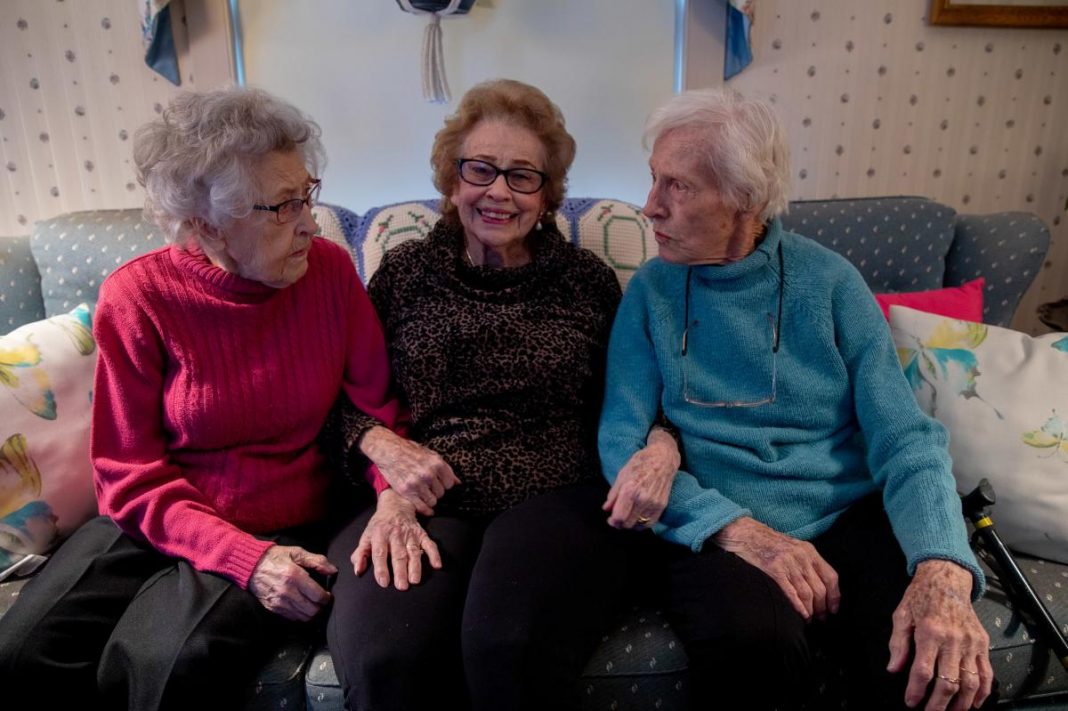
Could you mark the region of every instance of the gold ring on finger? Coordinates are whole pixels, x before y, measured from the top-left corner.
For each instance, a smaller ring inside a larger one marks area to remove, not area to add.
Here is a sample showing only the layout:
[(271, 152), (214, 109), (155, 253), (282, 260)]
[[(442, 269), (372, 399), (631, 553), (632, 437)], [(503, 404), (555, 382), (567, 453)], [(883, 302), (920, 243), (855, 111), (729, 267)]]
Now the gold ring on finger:
[(960, 679), (947, 676), (942, 674), (938, 674), (937, 676), (939, 679), (951, 684), (958, 685), (960, 684)]
[(651, 518), (643, 515), (638, 515), (636, 519), (636, 523), (641, 526), (644, 526), (650, 523)]
[(971, 675), (976, 676), (978, 675), (978, 671), (975, 671), (961, 667), (961, 669), (960, 670), (966, 673)]

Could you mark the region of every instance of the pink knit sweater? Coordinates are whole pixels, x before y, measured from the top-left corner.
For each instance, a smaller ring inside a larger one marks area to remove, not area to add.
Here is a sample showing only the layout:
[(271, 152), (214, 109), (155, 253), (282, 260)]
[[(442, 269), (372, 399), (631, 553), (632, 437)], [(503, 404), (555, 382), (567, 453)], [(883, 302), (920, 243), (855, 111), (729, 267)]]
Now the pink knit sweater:
[(306, 275), (288, 288), (274, 289), (215, 268), (200, 251), (168, 247), (148, 253), (120, 267), (103, 283), (93, 325), (99, 350), (93, 398), (91, 449), (99, 507), (127, 533), (145, 540), (167, 555), (188, 559), (197, 569), (225, 575), (243, 588), (270, 543), (252, 536), (311, 522), (323, 517), (329, 474), (315, 440), (341, 387), (359, 409), (394, 428), (401, 410), (389, 390), (389, 368), (380, 325), (349, 258), (342, 249), (323, 239), (314, 239)]

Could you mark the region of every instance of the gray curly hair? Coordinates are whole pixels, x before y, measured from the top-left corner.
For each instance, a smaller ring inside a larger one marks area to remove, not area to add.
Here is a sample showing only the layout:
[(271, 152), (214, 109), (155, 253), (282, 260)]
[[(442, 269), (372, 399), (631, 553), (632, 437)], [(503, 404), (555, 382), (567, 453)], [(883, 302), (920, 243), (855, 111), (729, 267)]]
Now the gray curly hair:
[(218, 229), (250, 214), (254, 203), (261, 198), (257, 172), (260, 158), (276, 151), (298, 151), (310, 173), (315, 177), (325, 165), (325, 154), (320, 137), (322, 132), (316, 123), (292, 105), (259, 89), (229, 88), (215, 91), (178, 93), (158, 119), (141, 127), (135, 134), (133, 152), (138, 181), (146, 190), (145, 214), (161, 228), (170, 241), (184, 245), (195, 239), (192, 221), (199, 218)]
[(789, 199), (789, 147), (784, 127), (773, 108), (762, 100), (747, 98), (729, 87), (686, 91), (675, 96), (649, 116), (643, 135), (643, 146), (648, 150), (662, 134), (679, 129), (698, 132), (701, 137), (693, 148), (701, 157), (722, 196), (734, 207), (745, 210), (761, 208), (761, 218), (766, 221), (786, 212)]

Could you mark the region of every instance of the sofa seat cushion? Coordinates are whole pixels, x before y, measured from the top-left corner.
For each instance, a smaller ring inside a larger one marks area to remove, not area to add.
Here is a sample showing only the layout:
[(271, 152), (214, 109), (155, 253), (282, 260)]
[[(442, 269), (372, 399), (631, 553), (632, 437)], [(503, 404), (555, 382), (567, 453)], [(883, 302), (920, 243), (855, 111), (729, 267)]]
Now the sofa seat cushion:
[[(991, 663), (1000, 684), (1000, 693), (1003, 700), (1018, 699), (1035, 695), (1068, 694), (1068, 673), (1036, 635), (1036, 630), (1019, 615), (1007, 595), (1006, 588), (995, 575), (991, 575), (989, 563), (981, 558), (980, 563), (987, 575), (988, 586), (985, 595), (975, 604), (977, 615), (991, 638)], [(1068, 635), (1068, 565), (1018, 554), (1016, 562), (1064, 634)], [(998, 505), (994, 505), (991, 512), (996, 526)]]

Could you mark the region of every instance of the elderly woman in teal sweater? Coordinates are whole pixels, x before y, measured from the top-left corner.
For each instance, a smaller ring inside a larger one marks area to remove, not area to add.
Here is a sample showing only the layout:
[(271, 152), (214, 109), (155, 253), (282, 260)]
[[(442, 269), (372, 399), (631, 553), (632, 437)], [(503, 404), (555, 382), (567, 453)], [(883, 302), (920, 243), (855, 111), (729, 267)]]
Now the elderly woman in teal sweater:
[[(661, 597), (691, 661), (691, 693), (695, 708), (796, 708), (812, 698), (811, 641), (818, 638), (845, 663), (853, 708), (890, 708), (965, 709), (989, 701), (992, 683), (987, 636), (971, 607), (985, 583), (967, 540), (942, 426), (920, 411), (898, 364), (887, 325), (862, 277), (842, 256), (783, 228), (779, 216), (787, 207), (788, 149), (783, 128), (769, 106), (728, 89), (679, 94), (651, 116), (645, 132), (653, 181), (643, 213), (652, 221), (660, 253), (629, 282), (610, 339), (606, 394), (598, 439), (603, 468), (613, 486), (605, 506), (613, 526), (652, 529), (642, 536), (649, 583)], [(682, 464), (641, 460), (645, 437), (660, 412), (678, 428)]]

